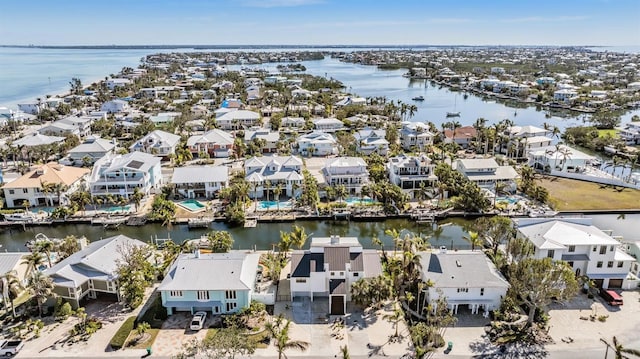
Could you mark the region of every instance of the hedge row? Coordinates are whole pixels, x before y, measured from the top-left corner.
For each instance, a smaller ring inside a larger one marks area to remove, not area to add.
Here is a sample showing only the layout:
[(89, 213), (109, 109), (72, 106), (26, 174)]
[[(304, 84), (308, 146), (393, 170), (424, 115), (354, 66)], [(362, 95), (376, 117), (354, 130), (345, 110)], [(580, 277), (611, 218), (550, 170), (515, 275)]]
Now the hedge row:
[(130, 333), (134, 328), (134, 324), (137, 316), (131, 316), (125, 321), (113, 337), (110, 342), (110, 346), (111, 346), (113, 350), (118, 350), (124, 347), (126, 341)]

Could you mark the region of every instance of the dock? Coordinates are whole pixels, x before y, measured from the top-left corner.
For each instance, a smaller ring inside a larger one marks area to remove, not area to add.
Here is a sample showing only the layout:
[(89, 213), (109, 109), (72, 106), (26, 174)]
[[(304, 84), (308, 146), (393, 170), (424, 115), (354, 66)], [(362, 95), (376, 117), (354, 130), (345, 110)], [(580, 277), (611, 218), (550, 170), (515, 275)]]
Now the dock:
[(147, 220), (146, 216), (142, 215), (143, 216), (132, 216), (127, 220), (126, 225), (131, 226), (141, 226), (145, 224)]
[(244, 228), (254, 228), (257, 226), (257, 222), (258, 222), (257, 218), (246, 218), (244, 224)]
[(210, 217), (200, 217), (196, 218), (190, 218), (188, 221), (188, 228), (208, 228), (213, 221), (214, 219)]
[(332, 217), (336, 220), (342, 219), (349, 220), (351, 216), (351, 211), (344, 209), (337, 209), (339, 210), (334, 210), (332, 213)]
[(91, 224), (94, 225), (101, 225), (105, 227), (106, 228), (116, 228), (120, 225), (127, 222), (128, 218), (129, 217), (98, 217), (96, 218), (92, 218), (91, 220)]

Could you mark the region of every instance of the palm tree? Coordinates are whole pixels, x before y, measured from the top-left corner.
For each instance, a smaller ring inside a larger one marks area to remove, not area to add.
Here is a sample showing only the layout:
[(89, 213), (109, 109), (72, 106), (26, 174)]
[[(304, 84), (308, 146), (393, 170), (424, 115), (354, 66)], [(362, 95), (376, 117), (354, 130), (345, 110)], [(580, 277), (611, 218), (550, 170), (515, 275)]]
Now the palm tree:
[(35, 252), (40, 253), (44, 253), (48, 262), (50, 268), (52, 267), (51, 256), (51, 252), (54, 250), (55, 246), (53, 242), (49, 240), (43, 240), (45, 241), (40, 241), (36, 242), (36, 248)]
[(15, 319), (16, 315), (15, 310), (14, 301), (19, 295), (22, 291), (22, 286), (17, 276), (15, 271), (11, 271), (6, 273), (0, 277), (0, 292), (3, 296), (4, 306), (6, 308), (8, 307), (6, 301), (9, 300), (11, 305), (12, 315)]
[(282, 192), (282, 188), (280, 183), (278, 183), (274, 188), (273, 193), (274, 191), (274, 196), (276, 201), (277, 207), (278, 212), (279, 210), (279, 203), (280, 203), (279, 199)]
[(296, 246), (300, 249), (304, 246), (308, 237), (308, 236), (305, 231), (304, 227), (303, 227), (295, 225), (294, 224), (292, 232), (290, 234), (291, 243)]
[(403, 311), (399, 308), (395, 307), (392, 313), (386, 314), (382, 318), (392, 323), (395, 328), (394, 338), (398, 338), (399, 336), (399, 323), (404, 319), (404, 315)]
[(44, 263), (44, 259), (42, 253), (34, 249), (34, 251), (33, 252), (28, 254), (23, 257), (22, 264), (26, 264), (27, 266), (27, 273), (31, 272), (31, 271), (35, 270)]
[(65, 184), (61, 183), (56, 183), (53, 185), (53, 189), (57, 196), (58, 201), (58, 205), (61, 205), (61, 201), (62, 193), (66, 191), (68, 188)]
[(139, 187), (135, 187), (133, 192), (130, 198), (134, 203), (136, 213), (137, 212), (139, 208), (141, 202), (144, 197), (144, 193), (141, 191)]
[(478, 246), (482, 244), (482, 240), (479, 236), (479, 232), (469, 231), (467, 236), (463, 236), (463, 239), (469, 241), (472, 247), (472, 251), (474, 251), (476, 246)]
[(34, 296), (38, 305), (39, 313), (41, 318), (43, 313), (42, 306), (53, 293), (54, 286), (51, 278), (42, 274), (40, 271), (36, 271), (34, 275), (30, 278), (29, 283), (29, 289), (30, 293)]
[(302, 351), (306, 351), (311, 343), (303, 341), (293, 340), (289, 337), (289, 333), (291, 322), (289, 319), (285, 319), (281, 314), (271, 323), (267, 323), (265, 327), (267, 331), (275, 342), (276, 349), (278, 353), (278, 359), (288, 358), (284, 352), (287, 350), (292, 349)]
[(611, 344), (602, 338), (599, 340), (607, 346), (607, 350), (605, 355), (605, 359), (606, 359), (608, 355), (609, 348), (613, 348), (615, 355), (615, 359), (626, 359), (630, 357), (623, 354), (630, 354), (636, 357), (640, 357), (640, 350), (634, 349), (624, 348), (621, 343), (617, 340), (616, 336), (613, 336)]
[(340, 347), (340, 348), (342, 359), (350, 359), (350, 355), (348, 349), (349, 348), (345, 345), (343, 346)]

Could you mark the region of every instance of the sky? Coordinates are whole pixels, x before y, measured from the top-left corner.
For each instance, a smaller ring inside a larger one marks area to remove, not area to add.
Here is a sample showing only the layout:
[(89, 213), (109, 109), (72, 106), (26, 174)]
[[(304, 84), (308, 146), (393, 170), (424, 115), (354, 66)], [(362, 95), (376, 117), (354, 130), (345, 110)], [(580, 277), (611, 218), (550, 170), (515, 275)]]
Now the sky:
[(0, 45), (165, 45), (169, 44), (228, 45), (264, 45), (268, 44), (299, 45), (579, 45), (640, 46), (640, 0), (390, 0), (108, 0), (3, 0), (0, 4)]

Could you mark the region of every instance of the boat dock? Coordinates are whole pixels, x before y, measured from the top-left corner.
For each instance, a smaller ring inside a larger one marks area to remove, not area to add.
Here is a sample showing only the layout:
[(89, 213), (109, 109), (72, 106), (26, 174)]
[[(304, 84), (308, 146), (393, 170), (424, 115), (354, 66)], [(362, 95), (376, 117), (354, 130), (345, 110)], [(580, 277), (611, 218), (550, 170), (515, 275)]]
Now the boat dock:
[(196, 218), (189, 218), (187, 224), (188, 224), (188, 228), (208, 228), (210, 225), (214, 220), (214, 218), (210, 217), (200, 217)]
[(256, 218), (246, 218), (244, 224), (244, 228), (255, 228), (257, 225), (258, 219)]
[(146, 216), (142, 215), (143, 216), (133, 216), (129, 217), (126, 223), (126, 225), (131, 226), (141, 226), (145, 224), (147, 220)]

